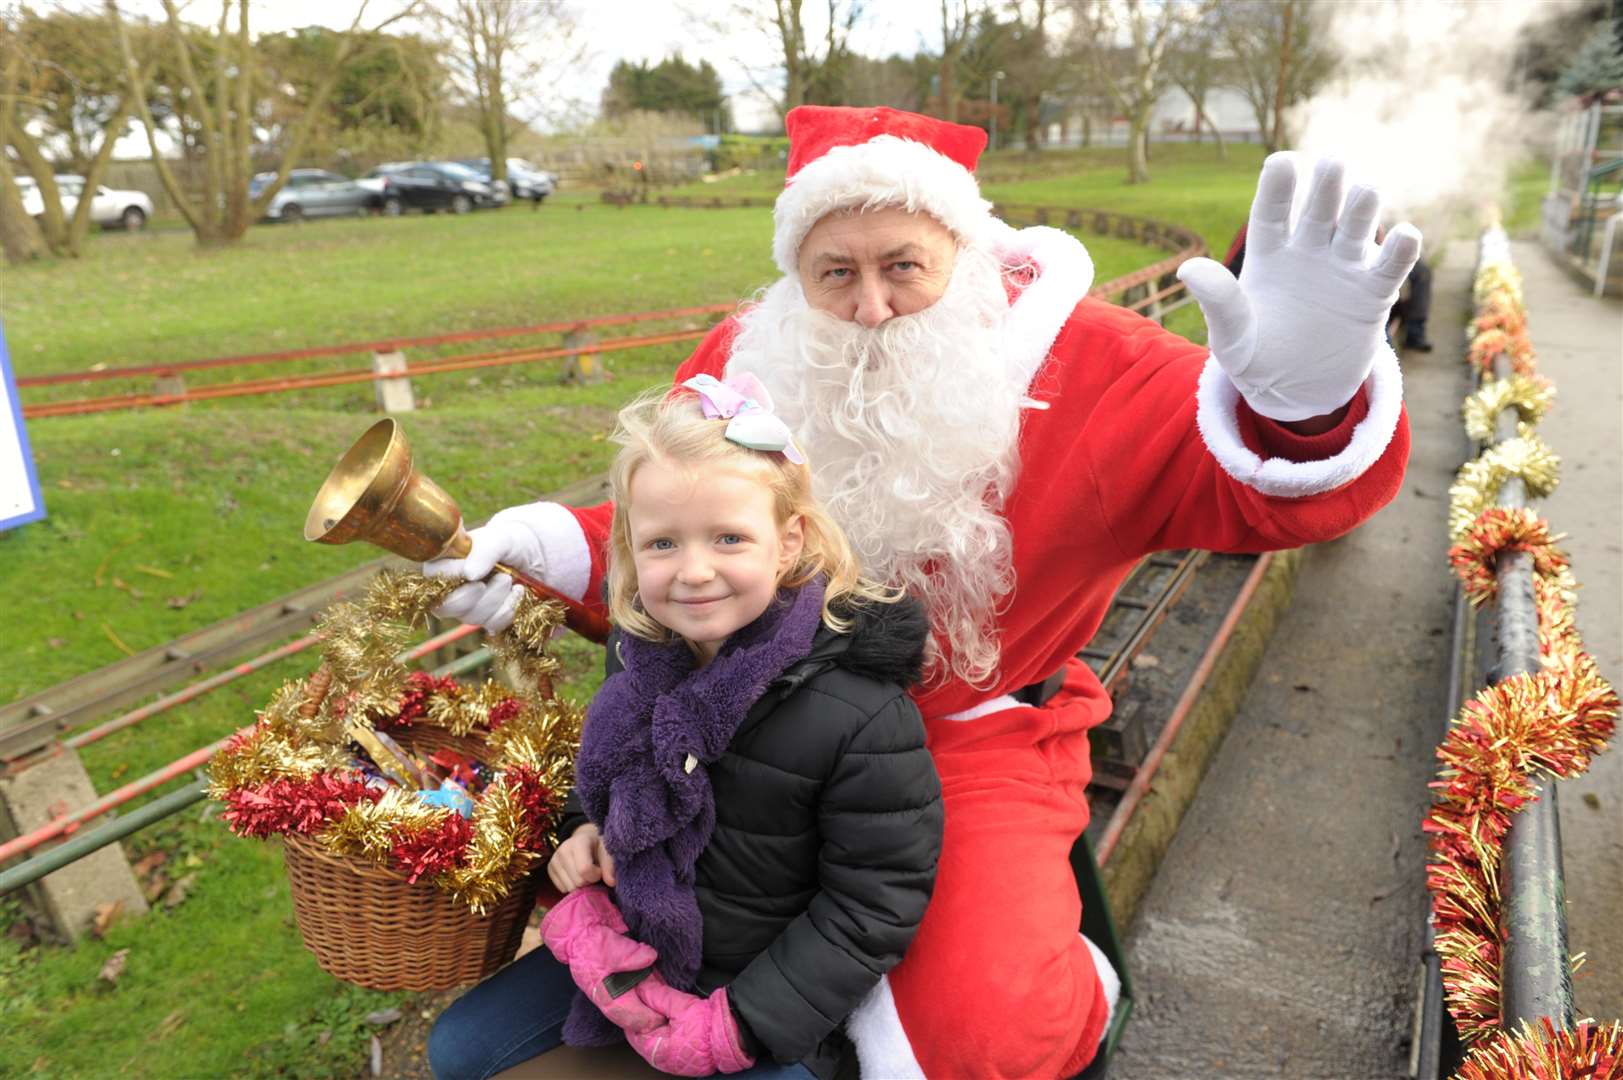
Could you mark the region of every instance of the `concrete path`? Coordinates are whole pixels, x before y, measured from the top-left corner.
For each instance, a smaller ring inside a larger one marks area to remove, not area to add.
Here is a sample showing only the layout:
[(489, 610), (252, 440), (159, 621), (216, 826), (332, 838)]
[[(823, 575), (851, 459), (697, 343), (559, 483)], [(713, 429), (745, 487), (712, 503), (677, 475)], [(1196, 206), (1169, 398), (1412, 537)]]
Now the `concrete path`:
[[(1539, 426), (1540, 434), (1563, 459), (1560, 487), (1538, 507), (1556, 532), (1568, 534), (1564, 543), (1581, 586), (1577, 620), (1586, 645), (1613, 686), (1623, 686), (1623, 302), (1592, 297), (1535, 243), (1516, 243), (1512, 257), (1523, 274), (1530, 333), (1538, 355), (1540, 371), (1556, 383), (1557, 404)], [(1589, 774), (1558, 787), (1569, 917), (1569, 946), (1573, 952), (1587, 952), (1589, 959), (1574, 981), (1576, 1013), (1602, 1020), (1623, 1019), (1623, 748), (1616, 739), (1613, 748), (1595, 762)]]
[(1168, 1077), (1364, 1078), (1405, 1076), (1423, 933), (1425, 844), (1420, 831), (1446, 700), (1452, 584), (1446, 565), (1446, 491), (1468, 448), (1457, 414), (1468, 383), (1457, 329), (1466, 323), (1474, 255), (1471, 243), (1455, 243), (1437, 266), (1432, 322), (1437, 352), (1403, 356), (1413, 451), (1404, 489), (1391, 506), (1350, 537), (1306, 551), (1293, 606), (1282, 619), (1254, 683), (1129, 932), (1129, 952), (1140, 1001), (1111, 1073), (1120, 1080), (1161, 1080)]

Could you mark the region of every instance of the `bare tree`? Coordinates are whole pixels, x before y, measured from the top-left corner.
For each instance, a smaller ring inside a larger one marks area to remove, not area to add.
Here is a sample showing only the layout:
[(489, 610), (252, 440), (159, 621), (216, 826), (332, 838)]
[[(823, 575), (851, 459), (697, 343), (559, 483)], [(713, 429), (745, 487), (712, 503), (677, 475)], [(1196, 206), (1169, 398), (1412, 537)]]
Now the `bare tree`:
[(4, 149), (8, 142), (15, 112), (22, 53), (12, 47), (9, 31), (0, 24), (0, 33), (6, 33), (4, 52), (0, 52), (0, 250), (8, 262), (15, 264), (27, 262), (43, 256), (48, 250), (40, 228), (24, 210), (9, 158)]
[(448, 6), (439, 8), (436, 15), (448, 38), (448, 65), (475, 108), (494, 179), (505, 180), (508, 142), (519, 130), (512, 113), (545, 84), (548, 70), (566, 69), (583, 57), (584, 46), (576, 13), (568, 5), (527, 0), (456, 0)]
[(845, 77), (851, 63), (850, 35), (867, 15), (865, 0), (827, 0), (811, 10), (823, 9), (824, 25), (821, 36), (808, 31), (805, 0), (738, 0), (724, 7), (693, 0), (683, 8), (689, 19), (718, 40), (732, 37), (740, 27), (747, 28), (762, 47), (735, 58), (757, 94), (771, 103), (780, 120), (792, 109), (804, 104), (844, 104), (848, 98)]
[(1209, 127), (1215, 137), (1219, 159), (1227, 160), (1228, 154), (1221, 130), (1206, 111), (1206, 100), (1212, 88), (1226, 83), (1230, 78), (1221, 28), (1216, 18), (1207, 16), (1183, 21), (1176, 30), (1166, 55), (1165, 66), (1169, 78), (1189, 99), (1195, 111), (1195, 137), (1200, 141), (1203, 126)]
[[(91, 57), (93, 42), (76, 41), (71, 56), (64, 50), (48, 56), (45, 49), (63, 50), (64, 34), (86, 20), (61, 11), (45, 17), (23, 10), (13, 19), (0, 19), (0, 158), (8, 145), (34, 181), (43, 205), (37, 223), (24, 212), (10, 161), (0, 167), (0, 203), (7, 217), (5, 251), (15, 260), (36, 257), (41, 247), (58, 256), (77, 257), (90, 224), (92, 197), (119, 138), (123, 136), (134, 106), (133, 96), (121, 86), (108, 56)], [(64, 214), (56, 166), (47, 156), (40, 137), (30, 131), (31, 121), (38, 122), (42, 135), (68, 144), (71, 162), (79, 168), (84, 183), (72, 214)], [(88, 127), (99, 128), (99, 143), (93, 151), (86, 143)], [(78, 108), (68, 97), (97, 103)]]
[(1105, 88), (1115, 106), (1129, 121), (1129, 156), (1128, 183), (1148, 182), (1148, 139), (1151, 114), (1168, 81), (1162, 65), (1171, 37), (1182, 20), (1200, 17), (1202, 6), (1181, 4), (1168, 0), (1121, 0), (1117, 3), (1099, 3), (1088, 0), (1071, 0), (1075, 19), (1073, 37), (1100, 85)]
[(1218, 9), (1218, 18), (1224, 41), (1234, 60), (1235, 83), (1251, 105), (1269, 153), (1290, 145), (1289, 133), (1284, 130), (1283, 114), (1290, 106), (1308, 98), (1328, 76), (1334, 67), (1334, 55), (1322, 44), (1329, 39), (1322, 24), (1324, 13), (1318, 5), (1303, 5), (1294, 0), (1277, 3), (1267, 0), (1230, 0)]
[(960, 0), (955, 4), (950, 0), (940, 0), (941, 27), (943, 42), (939, 71), (939, 96), (943, 118), (953, 122), (957, 121), (962, 91), (959, 77), (959, 64), (974, 29), (970, 0)]
[[(160, 40), (172, 50), (178, 88), (166, 105), (175, 118), (175, 131), (192, 141), (202, 159), (204, 175), (200, 193), (186, 190), (163, 155), (159, 134), (169, 132), (155, 120), (147, 76), (136, 59), (129, 31), (114, 0), (103, 1), (121, 52), (137, 110), (151, 146), (153, 162), (166, 191), (191, 228), (199, 246), (210, 247), (235, 242), (262, 215), (297, 162), (310, 131), (342, 74), (343, 64), (353, 52), (368, 4), (364, 1), (337, 48), (330, 73), (312, 89), (304, 111), (288, 131), (277, 176), (252, 199), (249, 193), (256, 99), (257, 54), (250, 35), (249, 0), (220, 0), (220, 16), (213, 32), (182, 23), (174, 0), (162, 0), (166, 18)], [(415, 1), (374, 27), (374, 32), (412, 13)], [(234, 8), (237, 29), (229, 28)]]
[(1050, 0), (1034, 0), (1029, 4), (1023, 0), (1013, 0), (1010, 6), (1016, 35), (1014, 68), (1010, 73), (1011, 88), (1017, 95), (1023, 111), (1025, 148), (1030, 152), (1039, 151), (1041, 142), (1041, 112), (1043, 93), (1052, 86), (1054, 63), (1048, 52), (1047, 20)]

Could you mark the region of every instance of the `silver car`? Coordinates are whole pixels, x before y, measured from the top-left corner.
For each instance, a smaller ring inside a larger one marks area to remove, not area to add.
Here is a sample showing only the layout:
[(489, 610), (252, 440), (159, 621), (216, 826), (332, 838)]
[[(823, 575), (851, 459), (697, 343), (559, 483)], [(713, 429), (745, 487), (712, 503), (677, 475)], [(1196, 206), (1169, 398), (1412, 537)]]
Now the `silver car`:
[[(307, 218), (327, 216), (352, 216), (364, 213), (376, 199), (376, 195), (354, 181), (329, 171), (317, 169), (295, 169), (264, 211), (263, 220), (297, 221)], [(250, 197), (255, 198), (275, 179), (276, 173), (262, 173), (254, 176), (250, 186)]]

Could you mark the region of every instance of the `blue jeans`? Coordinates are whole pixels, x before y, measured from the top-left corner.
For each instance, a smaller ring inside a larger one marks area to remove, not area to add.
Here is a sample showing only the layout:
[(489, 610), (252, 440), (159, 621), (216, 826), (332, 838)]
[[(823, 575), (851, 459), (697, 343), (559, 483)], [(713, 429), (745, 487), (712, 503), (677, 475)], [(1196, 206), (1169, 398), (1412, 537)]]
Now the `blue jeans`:
[[(545, 948), (537, 948), (482, 982), (448, 1007), (435, 1023), (428, 1041), (429, 1064), (438, 1080), (482, 1080), (562, 1045), (561, 1031), (577, 989), (566, 966), (555, 960)], [(800, 1064), (783, 1065), (767, 1060), (732, 1076), (745, 1080), (809, 1080), (814, 1074)]]

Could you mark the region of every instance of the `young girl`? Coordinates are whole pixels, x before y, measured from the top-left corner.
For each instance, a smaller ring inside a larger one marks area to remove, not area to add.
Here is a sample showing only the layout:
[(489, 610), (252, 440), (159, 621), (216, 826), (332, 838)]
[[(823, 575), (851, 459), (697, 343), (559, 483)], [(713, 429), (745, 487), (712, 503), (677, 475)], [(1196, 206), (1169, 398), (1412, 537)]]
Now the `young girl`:
[(609, 644), (609, 676), (588, 710), (573, 796), (547, 873), (565, 897), (542, 924), (548, 950), (535, 950), (471, 991), (439, 1018), (429, 1041), (430, 1061), (439, 1078), (484, 1077), (560, 1045), (630, 1044), (658, 1070), (683, 1075), (828, 1076), (854, 1071), (857, 1058), (840, 1025), (902, 955), (918, 926), (933, 884), (943, 823), (939, 784), (907, 686), (919, 677), (928, 625), (921, 608), (859, 578), (854, 553), (811, 494), (810, 472), (759, 383), (699, 376), (667, 400), (642, 400), (621, 412), (611, 482), (615, 505), (608, 577), (610, 613), (619, 629)]

